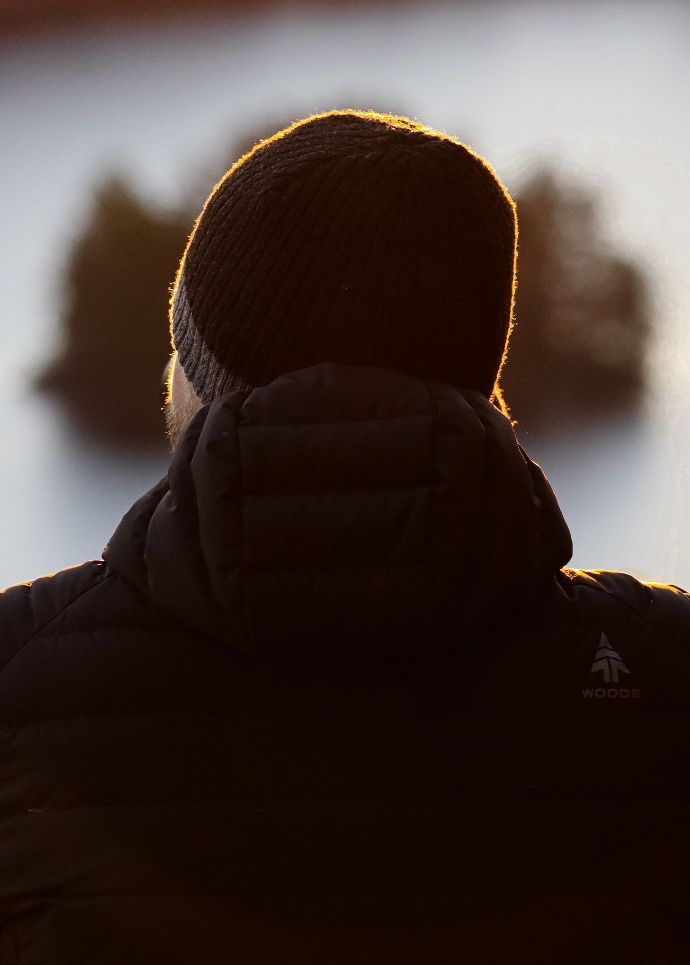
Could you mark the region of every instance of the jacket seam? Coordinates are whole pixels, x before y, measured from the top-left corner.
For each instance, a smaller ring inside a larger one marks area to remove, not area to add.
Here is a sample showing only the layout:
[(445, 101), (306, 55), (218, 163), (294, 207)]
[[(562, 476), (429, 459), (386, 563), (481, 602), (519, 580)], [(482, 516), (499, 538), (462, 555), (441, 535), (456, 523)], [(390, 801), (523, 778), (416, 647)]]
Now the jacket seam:
[[(678, 641), (676, 632), (663, 623), (642, 613), (640, 609), (611, 590), (595, 582), (581, 581), (578, 585), (604, 594), (623, 606), (646, 625), (656, 631), (663, 633), (674, 646), (677, 652), (684, 658), (690, 661), (690, 653), (683, 648)], [(687, 601), (690, 605), (690, 598), (682, 591)], [(572, 581), (574, 583), (578, 578)]]
[[(30, 644), (56, 620), (65, 613), (68, 608), (79, 599), (86, 596), (89, 592), (99, 586), (108, 579), (112, 577), (112, 572), (108, 571), (106, 573), (98, 575), (97, 582), (86, 588), (80, 590), (62, 606), (58, 612), (53, 614), (39, 627), (31, 631), (29, 636), (25, 639), (0, 670), (2, 674), (23, 650), (26, 646)], [(30, 596), (29, 601), (29, 605), (33, 610), (33, 604)], [(31, 593), (33, 593), (33, 582), (31, 585)]]

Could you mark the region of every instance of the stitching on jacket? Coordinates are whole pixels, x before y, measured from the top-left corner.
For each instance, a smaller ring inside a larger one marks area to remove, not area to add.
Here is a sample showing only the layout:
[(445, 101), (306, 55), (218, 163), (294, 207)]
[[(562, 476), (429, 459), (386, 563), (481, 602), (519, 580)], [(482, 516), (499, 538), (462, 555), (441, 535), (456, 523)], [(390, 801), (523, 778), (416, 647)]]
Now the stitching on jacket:
[[(48, 717), (38, 720), (24, 721), (17, 723), (0, 723), (0, 733), (8, 731), (36, 728), (57, 724), (77, 722), (119, 720), (128, 718), (146, 720), (150, 718), (166, 720), (173, 718), (186, 719), (195, 721), (200, 718), (232, 720), (248, 720), (252, 721), (265, 717), (271, 721), (275, 718), (271, 715), (263, 715), (259, 718), (251, 713), (231, 713), (223, 711), (211, 712), (202, 709), (197, 712), (183, 711), (173, 711), (165, 712), (160, 710), (144, 711), (129, 711), (77, 714), (61, 717)], [(316, 714), (312, 717), (299, 714), (281, 714), (280, 719), (286, 718), (299, 721), (316, 719)]]
[[(69, 607), (79, 599), (85, 596), (91, 591), (113, 576), (112, 572), (108, 570), (106, 564), (101, 564), (106, 568), (106, 572), (98, 575), (97, 582), (85, 589), (81, 589), (56, 613), (51, 615), (47, 621), (35, 630), (22, 643), (0, 670), (0, 674), (4, 672), (27, 645), (34, 641), (36, 637), (48, 628), (52, 622), (64, 614)], [(30, 596), (29, 601), (29, 606), (33, 609)], [(36, 581), (32, 581), (31, 588), (33, 592), (33, 586)]]
[[(656, 631), (662, 632), (674, 646), (677, 652), (681, 654), (685, 659), (690, 661), (690, 650), (683, 647), (678, 641), (676, 632), (661, 622), (643, 614), (638, 607), (617, 595), (614, 591), (592, 580), (592, 582), (581, 580), (577, 574), (570, 582), (579, 586), (597, 591), (604, 594), (634, 613), (639, 620)], [(684, 599), (690, 604), (690, 597), (685, 591), (681, 591)], [(653, 597), (650, 604), (654, 605)], [(636, 578), (630, 577), (631, 581)]]
[(246, 647), (240, 648), (245, 652), (251, 652), (255, 649), (256, 639), (256, 634), (250, 615), (246, 591), (244, 574), (246, 566), (246, 534), (245, 511), (246, 500), (243, 491), (246, 470), (240, 434), (241, 427), (240, 422), (243, 406), (235, 410), (234, 427), (234, 445), (241, 471), (238, 506), (239, 510), (238, 516), (241, 544), (241, 560), (238, 568), (239, 602), (241, 608), (243, 628), (247, 635)]
[[(426, 515), (425, 532), (428, 556), (431, 561), (432, 577), (432, 589), (435, 613), (440, 612), (440, 607), (438, 577), (439, 564), (432, 535), (432, 517), (435, 509), (432, 494), (435, 487), (432, 483), (432, 486), (413, 487), (417, 490), (422, 489), (426, 494)], [(426, 381), (423, 384), (431, 409), (431, 415), (429, 431), (429, 439), (432, 468), (438, 478), (438, 471), (436, 463), (436, 445), (438, 433), (439, 409), (438, 400), (433, 396)], [(407, 568), (423, 566), (423, 563), (416, 563)], [(433, 626), (429, 626), (429, 632), (433, 633)]]

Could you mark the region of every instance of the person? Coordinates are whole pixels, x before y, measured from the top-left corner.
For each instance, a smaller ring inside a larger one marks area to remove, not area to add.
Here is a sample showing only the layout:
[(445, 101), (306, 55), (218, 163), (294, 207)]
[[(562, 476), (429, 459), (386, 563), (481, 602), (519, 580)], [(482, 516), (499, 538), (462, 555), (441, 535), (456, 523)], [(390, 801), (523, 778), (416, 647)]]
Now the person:
[(688, 960), (690, 600), (679, 588), (643, 584), (623, 573), (570, 571), (571, 537), (545, 475), (520, 448), (500, 392), (500, 375), (512, 326), (517, 242), (515, 205), (491, 167), (464, 144), (405, 118), (337, 110), (302, 120), (258, 145), (235, 164), (210, 195), (184, 252), (170, 307), (174, 354), (167, 417), (173, 452), (168, 475), (129, 510), (100, 559), (8, 590), (0, 598), (0, 705), (2, 712), (0, 879), (0, 960), (9, 963), (205, 963), (330, 965), (487, 963), (676, 962)]

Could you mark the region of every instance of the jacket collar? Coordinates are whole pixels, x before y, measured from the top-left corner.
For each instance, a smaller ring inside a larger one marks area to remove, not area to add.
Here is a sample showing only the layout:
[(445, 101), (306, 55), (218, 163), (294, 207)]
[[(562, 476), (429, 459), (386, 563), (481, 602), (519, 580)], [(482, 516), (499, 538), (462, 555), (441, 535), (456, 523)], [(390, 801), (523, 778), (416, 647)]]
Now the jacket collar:
[(569, 533), (546, 477), (518, 446), (510, 421), (477, 391), (460, 392), (443, 383), (423, 382), (391, 370), (325, 364), (288, 374), (250, 393), (234, 392), (218, 398), (198, 412), (174, 453), (167, 477), (132, 507), (103, 553), (107, 564), (184, 624), (242, 650), (281, 651), (327, 648), (408, 650), (456, 646), (480, 626), (506, 619), (545, 592), (573, 551)]

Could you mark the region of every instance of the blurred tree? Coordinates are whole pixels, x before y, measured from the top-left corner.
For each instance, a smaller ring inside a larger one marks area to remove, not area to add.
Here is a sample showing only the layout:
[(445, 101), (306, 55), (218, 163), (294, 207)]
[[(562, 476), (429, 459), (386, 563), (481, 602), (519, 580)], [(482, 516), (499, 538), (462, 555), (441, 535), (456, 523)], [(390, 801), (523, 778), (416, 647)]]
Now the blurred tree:
[(601, 228), (600, 199), (594, 190), (558, 178), (551, 170), (541, 169), (518, 191), (519, 244), (516, 325), (502, 382), (514, 419), (532, 425), (566, 417), (571, 421), (590, 420), (600, 414), (633, 408), (643, 396), (651, 331), (649, 287), (646, 275), (637, 264), (616, 254)]
[[(651, 331), (647, 279), (639, 267), (614, 252), (600, 225), (600, 199), (591, 189), (558, 179), (550, 169), (541, 169), (518, 192), (520, 239), (516, 325), (502, 383), (514, 418), (524, 427), (590, 420), (605, 412), (629, 410), (641, 399), (645, 386), (645, 364)], [(167, 318), (168, 293), (194, 219), (212, 182), (222, 175), (225, 165), (206, 169), (201, 191), (198, 178), (191, 181), (184, 201), (177, 210), (164, 212), (146, 206), (122, 178), (110, 177), (96, 190), (89, 221), (74, 245), (66, 265), (63, 354), (41, 375), (40, 384), (58, 392), (81, 422), (107, 438), (128, 443), (163, 438), (161, 374), (169, 353)], [(265, 134), (283, 126), (270, 124), (235, 143), (231, 156), (237, 159)]]
[(166, 321), (168, 292), (192, 225), (192, 218), (180, 213), (164, 213), (145, 206), (122, 177), (111, 176), (96, 189), (87, 225), (72, 247), (65, 270), (62, 322), (64, 351), (39, 377), (40, 386), (57, 391), (80, 423), (106, 437), (124, 442), (144, 442), (163, 436), (162, 397), (162, 373), (171, 349)]

